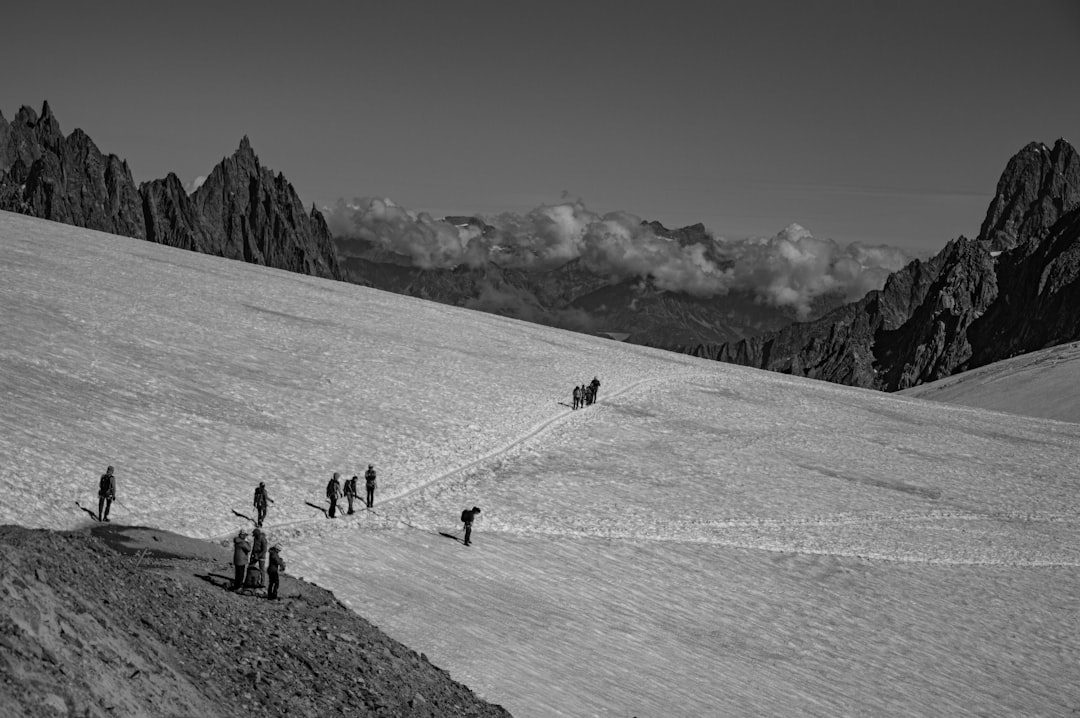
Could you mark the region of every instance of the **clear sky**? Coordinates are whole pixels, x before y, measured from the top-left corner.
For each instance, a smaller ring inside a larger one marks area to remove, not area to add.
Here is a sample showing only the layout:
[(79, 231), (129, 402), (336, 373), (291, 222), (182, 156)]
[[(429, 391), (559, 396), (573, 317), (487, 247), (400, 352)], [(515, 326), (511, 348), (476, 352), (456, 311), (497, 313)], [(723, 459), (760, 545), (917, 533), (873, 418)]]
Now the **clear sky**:
[(286, 175), (305, 201), (326, 205), (341, 197), (387, 196), (406, 208), (444, 214), (523, 212), (570, 195), (599, 212), (622, 210), (675, 227), (700, 221), (724, 237), (772, 236), (794, 221), (837, 242), (885, 243), (928, 254), (959, 234), (975, 235), (1005, 162), (1028, 141), (1078, 140), (1080, 124), (1080, 2), (787, 2), (424, 2), (397, 2), (125, 3), (16, 3), (4, 8), (0, 60), (0, 110), (9, 120), (20, 105), (49, 101), (65, 133), (81, 126), (103, 150), (127, 158), (138, 182), (176, 172), (185, 183), (205, 174), (247, 134), (263, 163)]

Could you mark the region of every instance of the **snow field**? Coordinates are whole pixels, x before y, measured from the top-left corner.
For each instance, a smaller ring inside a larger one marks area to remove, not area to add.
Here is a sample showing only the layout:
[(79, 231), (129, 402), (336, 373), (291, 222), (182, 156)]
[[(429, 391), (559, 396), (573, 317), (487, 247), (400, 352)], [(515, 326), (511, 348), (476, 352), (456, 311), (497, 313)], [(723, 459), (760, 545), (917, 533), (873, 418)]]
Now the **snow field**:
[[(926, 715), (1067, 715), (1080, 706), (1077, 684), (1080, 502), (1074, 470), (1080, 426), (889, 396), (713, 363), (2, 213), (0, 217), (0, 522), (75, 529), (89, 522), (72, 500), (96, 507), (97, 478), (108, 463), (117, 468), (119, 502), (113, 520), (224, 539), (250, 522), (252, 490), (263, 479), (275, 500), (268, 517), (270, 540), (283, 545), (290, 572), (317, 581), (387, 631), (517, 716)], [(330, 473), (361, 474), (369, 462), (380, 471), (375, 511), (330, 521), (321, 513)], [(602, 381), (599, 404), (572, 413), (569, 390), (597, 374)], [(471, 549), (456, 540), (461, 508), (483, 507)]]

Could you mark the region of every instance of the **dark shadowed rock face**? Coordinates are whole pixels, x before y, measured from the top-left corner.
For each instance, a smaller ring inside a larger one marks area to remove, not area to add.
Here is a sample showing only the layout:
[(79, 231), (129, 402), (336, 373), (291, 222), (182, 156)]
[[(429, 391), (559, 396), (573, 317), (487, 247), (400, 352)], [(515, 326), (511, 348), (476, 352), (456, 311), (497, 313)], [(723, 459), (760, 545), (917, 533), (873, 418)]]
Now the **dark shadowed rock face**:
[(11, 162), (0, 182), (0, 208), (22, 212), (54, 221), (139, 238), (145, 238), (140, 198), (127, 164), (114, 155), (104, 156), (84, 132), (77, 130), (65, 137), (46, 102), (39, 118), (30, 108), (22, 107), (9, 129), (6, 146), (0, 153), (4, 163)]
[(1051, 149), (1040, 143), (1030, 143), (1010, 160), (998, 183), (997, 190), (980, 230), (979, 239), (989, 244), (991, 251), (1012, 249), (1019, 241), (1043, 238), (1054, 224), (1073, 207), (1080, 203), (1080, 157), (1075, 149), (1063, 139), (1059, 139)]
[(238, 150), (215, 167), (206, 180), (191, 196), (192, 204), (205, 221), (215, 254), (245, 261), (340, 280), (342, 275), (328, 229), (320, 214), (313, 208), (311, 214), (306, 213), (293, 187), (280, 173), (276, 175), (260, 165), (247, 137), (244, 137)]
[(736, 343), (694, 346), (691, 354), (839, 383), (893, 391), (934, 380), (1016, 354), (1080, 338), (1080, 216), (1080, 167), (1075, 149), (1062, 139), (1051, 149), (1031, 143), (1010, 160), (986, 215), (979, 239), (958, 238), (928, 261), (915, 261), (889, 277), (884, 287), (813, 322), (797, 324)]
[(293, 187), (280, 175), (260, 166), (246, 136), (235, 154), (221, 162), (198, 192), (189, 196), (175, 175), (136, 186), (128, 165), (114, 155), (103, 155), (84, 131), (77, 129), (65, 137), (46, 102), (40, 117), (30, 108), (22, 107), (10, 124), (0, 116), (0, 208), (56, 221), (282, 269), (333, 279), (343, 277), (327, 225), (316, 209), (306, 212)]

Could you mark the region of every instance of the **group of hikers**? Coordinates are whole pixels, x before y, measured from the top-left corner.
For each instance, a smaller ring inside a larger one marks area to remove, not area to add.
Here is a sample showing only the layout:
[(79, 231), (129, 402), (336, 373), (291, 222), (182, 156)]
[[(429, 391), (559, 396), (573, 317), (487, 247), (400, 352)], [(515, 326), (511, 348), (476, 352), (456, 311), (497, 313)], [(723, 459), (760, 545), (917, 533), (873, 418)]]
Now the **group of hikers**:
[(242, 528), (233, 541), (234, 551), (233, 557), (234, 571), (234, 579), (230, 590), (238, 591), (244, 588), (262, 588), (265, 582), (267, 600), (277, 600), (281, 574), (285, 569), (285, 563), (280, 554), (280, 547), (276, 545), (268, 547), (268, 539), (260, 526), (253, 529), (251, 543), (247, 539), (248, 533)]
[[(355, 475), (350, 479), (346, 480), (343, 488), (339, 473), (335, 472), (326, 487), (326, 496), (330, 503), (327, 513), (328, 518), (335, 518), (337, 511), (337, 502), (343, 495), (347, 500), (347, 514), (352, 515), (354, 512), (353, 501), (359, 497), (357, 486), (359, 477)], [(375, 470), (370, 463), (365, 473), (365, 504), (368, 509), (373, 508), (374, 496), (377, 484)]]
[[(238, 591), (243, 588), (262, 588), (265, 580), (267, 599), (278, 599), (279, 576), (286, 569), (279, 545), (270, 546), (262, 527), (273, 499), (269, 496), (265, 483), (261, 481), (254, 491), (253, 505), (256, 510), (255, 527), (252, 532), (252, 541), (248, 543), (248, 532), (242, 528), (233, 541), (234, 548), (233, 563), (235, 572), (231, 590)], [(354, 514), (354, 501), (359, 498), (358, 487), (359, 476), (355, 475), (342, 484), (340, 473), (334, 472), (326, 488), (326, 496), (330, 504), (326, 514), (327, 518), (336, 518), (339, 498), (347, 498), (347, 514)], [(108, 522), (111, 505), (116, 498), (116, 482), (114, 467), (109, 465), (99, 481), (97, 521)], [(573, 387), (573, 410), (588, 406), (596, 401), (600, 382), (595, 376), (591, 383)], [(463, 545), (470, 546), (473, 523), (482, 510), (478, 506), (463, 510), (460, 518), (464, 527)], [(370, 463), (364, 475), (366, 492), (364, 501), (367, 509), (372, 509), (377, 486), (376, 471)]]
[(593, 404), (597, 399), (598, 390), (600, 386), (600, 381), (596, 377), (588, 384), (584, 384), (574, 387), (572, 394), (573, 404), (572, 408), (575, 410)]

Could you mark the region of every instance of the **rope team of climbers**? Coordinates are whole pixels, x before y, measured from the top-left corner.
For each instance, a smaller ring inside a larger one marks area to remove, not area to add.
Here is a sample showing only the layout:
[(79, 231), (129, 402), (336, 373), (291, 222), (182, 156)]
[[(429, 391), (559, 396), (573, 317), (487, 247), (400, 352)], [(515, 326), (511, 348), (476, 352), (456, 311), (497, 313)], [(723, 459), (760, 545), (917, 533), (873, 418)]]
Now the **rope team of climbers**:
[[(234, 577), (229, 590), (260, 589), (266, 586), (266, 599), (277, 600), (280, 576), (286, 569), (279, 545), (271, 546), (263, 527), (270, 505), (274, 503), (263, 480), (255, 489), (252, 504), (257, 514), (254, 519), (233, 510), (235, 515), (250, 519), (255, 524), (250, 543), (246, 529), (241, 529), (233, 539), (233, 557)], [(308, 504), (323, 511), (327, 519), (334, 519), (339, 515), (338, 503), (343, 497), (346, 501), (346, 516), (356, 513), (354, 503), (360, 499), (358, 486), (359, 474), (342, 482), (340, 473), (335, 471), (326, 486), (325, 493), (329, 508)], [(100, 478), (98, 495), (99, 501), (97, 513), (79, 505), (99, 522), (110, 522), (109, 511), (116, 498), (116, 480), (114, 467), (110, 465)], [(573, 387), (573, 411), (596, 402), (600, 381), (595, 376), (591, 383)], [(377, 473), (373, 464), (369, 464), (364, 474), (365, 490), (362, 508), (381, 516), (374, 508), (374, 499), (377, 487)], [(472, 526), (481, 511), (479, 506), (463, 509), (460, 518), (465, 534), (461, 541), (466, 547), (472, 545)], [(411, 528), (425, 531), (403, 519), (395, 519)], [(454, 538), (453, 534), (440, 534)]]

